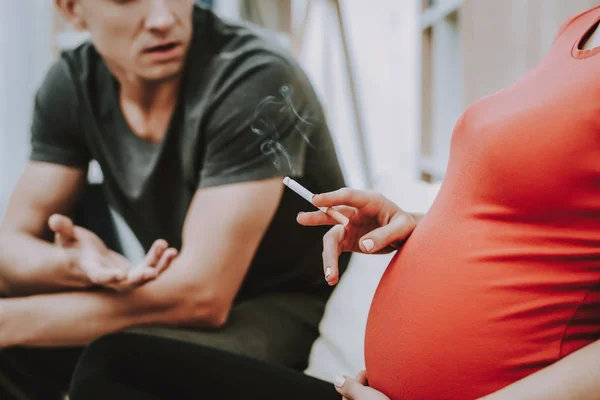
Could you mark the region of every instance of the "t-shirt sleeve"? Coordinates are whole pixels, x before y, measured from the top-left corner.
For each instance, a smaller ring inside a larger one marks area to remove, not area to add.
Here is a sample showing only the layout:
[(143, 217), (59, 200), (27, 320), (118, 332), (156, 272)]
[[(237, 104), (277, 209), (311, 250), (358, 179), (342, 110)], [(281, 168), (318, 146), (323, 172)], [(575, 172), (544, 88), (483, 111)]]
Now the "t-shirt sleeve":
[(50, 69), (35, 96), (31, 128), (31, 147), (30, 160), (54, 163), (77, 168), (86, 169), (90, 160), (89, 152), (83, 138), (83, 133), (80, 127), (78, 109), (77, 92), (66, 61), (60, 58)]
[(199, 187), (207, 187), (254, 180), (259, 180), (286, 175), (302, 176), (306, 149), (310, 144), (311, 133), (317, 128), (313, 116), (316, 110), (316, 98), (311, 90), (307, 80), (301, 71), (274, 56), (264, 56), (257, 62), (250, 61), (240, 67), (226, 79), (217, 92), (206, 128), (206, 146), (200, 173)]

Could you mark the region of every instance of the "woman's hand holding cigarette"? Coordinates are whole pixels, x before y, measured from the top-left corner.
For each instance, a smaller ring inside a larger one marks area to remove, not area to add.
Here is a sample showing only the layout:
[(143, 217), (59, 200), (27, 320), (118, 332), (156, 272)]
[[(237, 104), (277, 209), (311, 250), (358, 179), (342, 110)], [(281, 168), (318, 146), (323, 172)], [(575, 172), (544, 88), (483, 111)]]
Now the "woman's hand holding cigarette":
[(347, 251), (371, 254), (379, 254), (388, 253), (399, 248), (404, 241), (408, 238), (416, 226), (416, 222), (412, 215), (404, 211), (380, 193), (345, 188), (332, 192), (315, 195), (312, 200), (313, 204), (318, 207), (332, 207), (350, 219), (345, 227), (325, 213), (318, 211), (298, 214), (297, 220), (301, 225), (308, 226), (335, 225), (323, 238), (323, 255), (324, 269), (327, 282), (331, 285), (335, 285), (338, 281), (338, 258), (341, 253)]

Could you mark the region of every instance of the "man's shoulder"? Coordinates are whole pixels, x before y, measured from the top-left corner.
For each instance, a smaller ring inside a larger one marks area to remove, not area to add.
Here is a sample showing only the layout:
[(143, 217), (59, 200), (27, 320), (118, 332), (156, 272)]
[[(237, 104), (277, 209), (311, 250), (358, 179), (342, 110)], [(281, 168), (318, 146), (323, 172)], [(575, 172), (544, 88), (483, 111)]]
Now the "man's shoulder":
[(92, 43), (88, 41), (85, 41), (77, 46), (69, 49), (62, 50), (56, 63), (60, 63), (68, 67), (72, 74), (83, 77), (96, 65), (99, 60), (99, 56)]
[(194, 15), (194, 28), (195, 36), (201, 39), (205, 43), (209, 42), (210, 46), (214, 52), (218, 52), (224, 47), (229, 47), (230, 45), (241, 46), (246, 45), (267, 48), (277, 51), (282, 49), (281, 42), (278, 37), (277, 33), (247, 21), (239, 20), (234, 21), (217, 15), (210, 11), (197, 6)]
[(282, 87), (291, 85), (313, 102), (317, 101), (310, 81), (300, 65), (292, 54), (279, 40), (274, 32), (270, 32), (249, 23), (226, 21), (205, 10), (203, 25), (198, 27), (191, 49), (191, 59), (188, 90), (195, 92), (196, 96), (189, 97), (190, 101), (200, 102), (208, 107), (221, 104), (227, 100), (229, 106), (235, 106), (231, 102), (237, 99), (245, 102), (252, 101), (255, 106), (267, 96), (277, 95)]
[(75, 48), (63, 51), (50, 67), (47, 73), (40, 89), (40, 93), (47, 92), (51, 95), (62, 94), (68, 94), (71, 98), (75, 93), (72, 91), (77, 91), (77, 87), (82, 85), (85, 86), (84, 81), (91, 77), (92, 66), (97, 60), (96, 54), (90, 42), (86, 42)]
[(79, 64), (73, 61), (78, 57), (74, 55), (83, 48), (61, 53), (49, 68), (43, 81), (36, 93), (31, 128), (31, 160), (47, 162), (80, 168), (86, 168), (89, 158), (82, 126), (82, 107), (80, 78), (83, 74)]
[(194, 40), (192, 51), (199, 53), (206, 63), (204, 67), (207, 72), (206, 77), (213, 77), (221, 71), (226, 71), (228, 76), (238, 73), (244, 74), (250, 70), (265, 69), (263, 68), (278, 70), (284, 69), (293, 73), (303, 73), (292, 54), (284, 46), (275, 32), (270, 31), (253, 24), (239, 21), (234, 22), (221, 18), (206, 10), (201, 10), (196, 13), (197, 34)]

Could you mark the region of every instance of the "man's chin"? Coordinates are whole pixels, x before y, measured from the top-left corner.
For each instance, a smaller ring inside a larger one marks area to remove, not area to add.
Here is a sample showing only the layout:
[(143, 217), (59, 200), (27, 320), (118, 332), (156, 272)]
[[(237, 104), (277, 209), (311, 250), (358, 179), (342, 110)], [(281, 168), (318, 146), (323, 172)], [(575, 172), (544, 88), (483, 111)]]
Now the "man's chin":
[(168, 65), (160, 65), (144, 69), (139, 75), (141, 77), (145, 80), (152, 82), (168, 81), (179, 77), (182, 71), (183, 67), (181, 63), (174, 64)]

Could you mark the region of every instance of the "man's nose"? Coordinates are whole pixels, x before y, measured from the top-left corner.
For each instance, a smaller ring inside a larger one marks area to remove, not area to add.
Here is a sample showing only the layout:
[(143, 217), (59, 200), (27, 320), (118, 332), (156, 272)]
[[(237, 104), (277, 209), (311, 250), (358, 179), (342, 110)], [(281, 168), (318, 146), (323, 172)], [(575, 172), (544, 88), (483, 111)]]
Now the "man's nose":
[(175, 22), (175, 18), (165, 0), (150, 0), (151, 4), (151, 8), (149, 13), (146, 19), (146, 28), (153, 30), (164, 31), (168, 30), (172, 27)]

